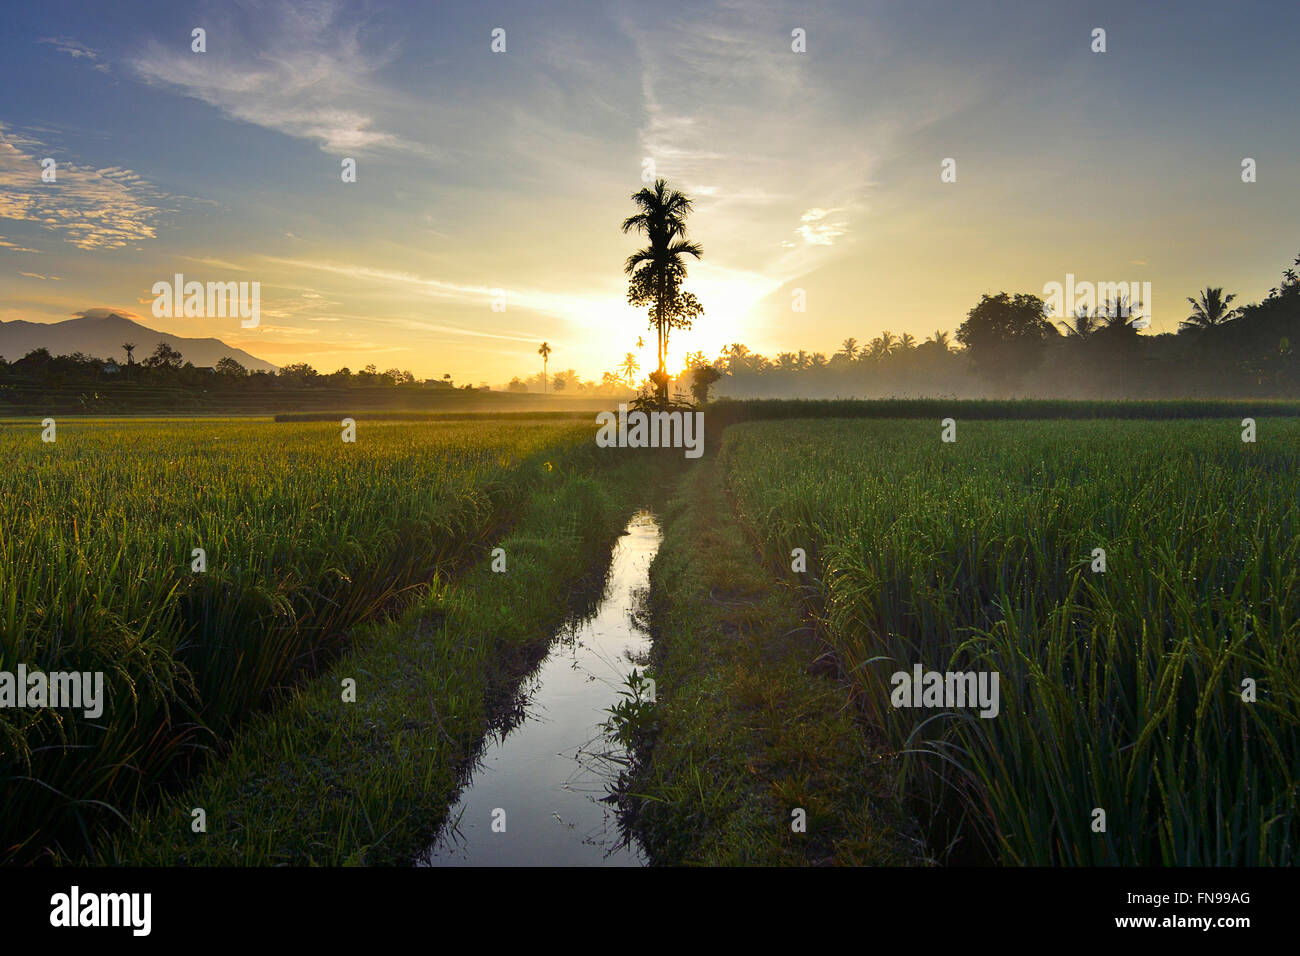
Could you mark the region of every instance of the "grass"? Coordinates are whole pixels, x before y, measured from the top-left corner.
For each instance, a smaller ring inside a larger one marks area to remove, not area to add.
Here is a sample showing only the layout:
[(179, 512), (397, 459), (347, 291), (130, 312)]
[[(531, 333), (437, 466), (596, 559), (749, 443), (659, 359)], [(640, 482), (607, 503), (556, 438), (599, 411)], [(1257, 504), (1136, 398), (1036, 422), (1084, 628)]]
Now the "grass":
[[(612, 544), (649, 477), (646, 459), (607, 454), (600, 471), (556, 471), (535, 489), (514, 530), (493, 545), (506, 549), (507, 572), (493, 573), (489, 556), (482, 553), (464, 579), (438, 583), (400, 620), (368, 629), (356, 640), (356, 650), (293, 695), (285, 706), (251, 720), (235, 739), (228, 759), (211, 767), (182, 792), (99, 848), (99, 861), (148, 865), (405, 864), (432, 843), (470, 762), (501, 707), (513, 699), (518, 680), (543, 656), (552, 634), (578, 602), (597, 595)], [(342, 681), (349, 676), (357, 681), (357, 702), (343, 702)], [(207, 832), (193, 832), (191, 811), (199, 806), (206, 811)]]
[[(498, 533), (536, 483), (591, 457), (590, 427), (576, 424), (360, 424), (356, 444), (343, 443), (335, 425), (176, 421), (165, 423), (62, 423), (55, 443), (42, 444), (38, 427), (0, 429), (0, 454), (10, 466), (0, 473), (0, 669), (103, 671), (111, 702), (98, 722), (67, 711), (0, 709), (0, 862), (76, 853), (219, 745), (247, 715), (274, 702), (285, 688), (339, 654), (353, 626), (399, 607), (409, 588), (446, 574), (479, 543)], [(192, 571), (193, 548), (206, 549), (206, 572)]]
[[(654, 641), (649, 674), (656, 682), (656, 701), (632, 729), (636, 757), (623, 802), (634, 809), (635, 830), (655, 863), (678, 865), (786, 865), (911, 863), (917, 858), (917, 846), (880, 765), (880, 753), (845, 707), (846, 689), (824, 671), (823, 649), (802, 620), (797, 605), (765, 569), (734, 520), (714, 460), (705, 459), (691, 467), (665, 511), (665, 538), (651, 569), (651, 619)], [(792, 810), (806, 812), (806, 832), (793, 832)]]
[[(723, 451), (727, 477), (746, 527), (763, 542), (767, 559), (798, 587), (854, 682), (856, 702), (904, 760), (896, 765), (896, 783), (923, 807), (936, 854), (956, 840), (970, 858), (1014, 864), (1294, 864), (1300, 844), (1300, 499), (1300, 420), (1261, 422), (1257, 444), (1245, 444), (1234, 420), (1175, 421), (959, 422), (957, 442), (941, 444), (939, 421), (813, 421), (749, 423), (728, 430)], [(997, 671), (1002, 683), (998, 717), (892, 707), (890, 676), (918, 662), (932, 670)], [(793, 548), (808, 551), (807, 574), (790, 572)], [(1094, 548), (1105, 549), (1106, 571), (1093, 572)], [(1247, 678), (1257, 686), (1257, 701), (1242, 699)], [(1097, 808), (1106, 811), (1105, 831), (1094, 829)]]

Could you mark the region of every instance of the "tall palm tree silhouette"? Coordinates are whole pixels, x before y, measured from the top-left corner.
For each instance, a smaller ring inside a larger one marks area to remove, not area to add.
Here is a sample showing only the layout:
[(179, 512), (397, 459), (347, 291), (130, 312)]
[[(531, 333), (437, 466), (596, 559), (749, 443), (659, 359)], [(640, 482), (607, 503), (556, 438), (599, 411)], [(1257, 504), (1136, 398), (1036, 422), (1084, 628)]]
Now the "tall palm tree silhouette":
[(684, 193), (669, 188), (666, 180), (660, 178), (650, 187), (643, 188), (631, 197), (641, 211), (623, 221), (621, 229), (625, 234), (634, 231), (645, 234), (650, 245), (630, 255), (625, 264), (625, 274), (633, 275), (641, 266), (648, 270), (648, 277), (655, 291), (655, 322), (658, 344), (657, 388), (660, 402), (667, 399), (667, 384), (665, 358), (667, 331), (667, 298), (676, 281), (686, 274), (684, 256), (691, 255), (698, 259), (702, 256), (701, 246), (686, 239), (685, 219), (691, 212), (693, 203)]
[(546, 393), (547, 381), (547, 362), (552, 350), (548, 343), (544, 341), (540, 346), (537, 353), (542, 356), (544, 364), (543, 379), (543, 392)]
[(1190, 297), (1186, 300), (1193, 306), (1193, 313), (1180, 324), (1183, 329), (1205, 329), (1217, 327), (1225, 324), (1238, 316), (1241, 310), (1236, 308), (1229, 308), (1231, 302), (1236, 298), (1235, 293), (1224, 296), (1222, 287), (1208, 287), (1201, 292), (1199, 301)]
[(858, 349), (858, 344), (856, 338), (850, 337), (844, 340), (842, 344), (841, 354), (845, 355), (849, 361), (854, 360), (857, 355)]
[(121, 347), (125, 350), (128, 360), (128, 365), (133, 364), (133, 352), (136, 346), (135, 343), (129, 343), (124, 343)]

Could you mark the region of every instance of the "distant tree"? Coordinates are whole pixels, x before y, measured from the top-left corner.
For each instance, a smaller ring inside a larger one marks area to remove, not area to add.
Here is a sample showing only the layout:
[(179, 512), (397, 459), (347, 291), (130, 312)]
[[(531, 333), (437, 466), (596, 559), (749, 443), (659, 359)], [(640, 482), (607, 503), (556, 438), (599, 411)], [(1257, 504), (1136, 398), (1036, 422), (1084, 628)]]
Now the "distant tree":
[(684, 361), (684, 366), (686, 370), (691, 370), (711, 364), (705, 354), (702, 350), (698, 350), (686, 354)]
[(507, 384), (507, 391), (514, 393), (526, 393), (528, 390), (528, 385), (516, 376)]
[(136, 347), (135, 343), (129, 343), (124, 343), (121, 347), (125, 350), (129, 365), (133, 364), (133, 352)]
[(547, 363), (552, 350), (548, 343), (544, 341), (540, 346), (537, 353), (542, 356), (544, 365), (543, 369), (542, 378), (543, 394), (546, 394), (547, 374)]
[(214, 367), (215, 371), (219, 374), (235, 378), (244, 378), (247, 374), (247, 369), (232, 357), (227, 356), (220, 359)]
[(1201, 292), (1199, 301), (1189, 296), (1187, 300), (1193, 307), (1192, 313), (1180, 325), (1180, 330), (1203, 330), (1222, 326), (1236, 318), (1240, 313), (1240, 309), (1230, 308), (1230, 304), (1236, 297), (1234, 293), (1224, 296), (1222, 287), (1208, 287)]
[(694, 367), (691, 371), (691, 381), (690, 390), (697, 404), (703, 405), (708, 403), (708, 394), (710, 386), (720, 378), (720, 373), (713, 366), (705, 364)]
[(633, 352), (627, 352), (620, 368), (623, 373), (624, 378), (630, 383), (634, 380), (635, 373), (639, 370), (639, 362)]
[(844, 355), (849, 361), (853, 361), (857, 357), (858, 351), (858, 343), (856, 338), (850, 337), (844, 340), (839, 354)]
[(1275, 300), (1300, 295), (1300, 273), (1297, 273), (1297, 267), (1300, 267), (1300, 255), (1297, 255), (1293, 262), (1292, 267), (1285, 270), (1283, 276), (1281, 285), (1271, 288), (1267, 300)]
[(1080, 306), (1071, 320), (1062, 320), (1057, 322), (1065, 332), (1067, 337), (1080, 340), (1087, 340), (1097, 330), (1097, 319), (1088, 311), (1086, 306)]
[(142, 363), (146, 367), (158, 369), (164, 368), (175, 369), (181, 368), (183, 361), (182, 354), (165, 341), (160, 341), (152, 355)]
[(901, 351), (909, 351), (914, 350), (917, 346), (915, 338), (909, 333), (904, 333), (899, 340), (899, 347)]
[(284, 366), (279, 370), (278, 377), (294, 386), (304, 386), (308, 384), (318, 376), (317, 371), (307, 363), (294, 363)]
[(48, 349), (44, 347), (40, 347), (28, 351), (16, 364), (21, 364), (28, 367), (37, 367), (42, 368), (49, 365), (54, 360)]
[(969, 311), (967, 319), (957, 330), (956, 338), (968, 351), (977, 371), (988, 380), (1006, 389), (1014, 386), (1040, 362), (1048, 339), (1059, 334), (1047, 317), (1047, 306), (1037, 295), (1017, 294), (1013, 297), (1002, 291), (996, 296), (984, 294), (978, 304)]

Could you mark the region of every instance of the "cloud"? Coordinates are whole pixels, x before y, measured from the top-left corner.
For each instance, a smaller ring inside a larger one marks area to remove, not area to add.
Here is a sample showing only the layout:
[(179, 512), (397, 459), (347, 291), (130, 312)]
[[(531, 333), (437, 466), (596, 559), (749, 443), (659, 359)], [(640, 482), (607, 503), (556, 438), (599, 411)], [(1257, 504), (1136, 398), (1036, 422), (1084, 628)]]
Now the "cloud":
[(25, 272), (19, 272), (18, 275), (25, 277), (45, 280), (60, 281), (62, 277), (52, 275), (48, 276), (37, 273)]
[(72, 316), (78, 318), (105, 318), (113, 315), (117, 315), (134, 320), (140, 320), (140, 315), (127, 309), (117, 308), (96, 307), (72, 313)]
[[(0, 235), (0, 248), (8, 249), (15, 252), (32, 253), (38, 253), (38, 250), (23, 246), (8, 240), (4, 237)], [(1, 178), (0, 182), (4, 182)]]
[(208, 53), (195, 54), (186, 43), (150, 41), (144, 52), (130, 60), (132, 69), (147, 83), (171, 89), (215, 107), (231, 118), (293, 136), (316, 141), (324, 152), (349, 155), (364, 151), (410, 148), (401, 136), (380, 126), (376, 113), (392, 106), (401, 96), (378, 85), (373, 75), (392, 59), (394, 49), (372, 49), (362, 46), (363, 23), (347, 20), (345, 5), (336, 2), (259, 5), (251, 33), (233, 18), (208, 25)]
[[(42, 143), (11, 131), (0, 123), (0, 218), (34, 223), (83, 250), (121, 248), (156, 236), (156, 222), (167, 196), (130, 170), (117, 167), (95, 168), (64, 161), (57, 165), (55, 183), (42, 182), (41, 160), (51, 153)], [(0, 245), (20, 251), (36, 252), (5, 242)]]
[(110, 72), (109, 66), (104, 63), (98, 62), (99, 56), (97, 52), (84, 44), (74, 39), (66, 37), (56, 37), (52, 38), (42, 38), (37, 42), (53, 45), (57, 51), (71, 56), (77, 59), (85, 59), (92, 61), (94, 69), (104, 73)]

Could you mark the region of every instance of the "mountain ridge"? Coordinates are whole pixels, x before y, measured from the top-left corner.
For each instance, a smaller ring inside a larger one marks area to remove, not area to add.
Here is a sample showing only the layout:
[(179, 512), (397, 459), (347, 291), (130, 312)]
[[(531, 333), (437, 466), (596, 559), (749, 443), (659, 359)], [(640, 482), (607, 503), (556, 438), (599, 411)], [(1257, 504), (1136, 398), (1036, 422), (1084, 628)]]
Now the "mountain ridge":
[(277, 371), (279, 367), (246, 351), (229, 345), (215, 337), (194, 338), (157, 331), (117, 312), (109, 311), (102, 315), (90, 314), (98, 309), (60, 322), (46, 323), (20, 319), (0, 322), (0, 355), (13, 362), (34, 349), (45, 348), (53, 355), (67, 355), (80, 352), (102, 359), (111, 359), (120, 364), (124, 363), (123, 341), (135, 343), (135, 361), (140, 362), (155, 350), (159, 342), (166, 341), (188, 361), (197, 366), (214, 366), (222, 357), (230, 356), (250, 371)]

